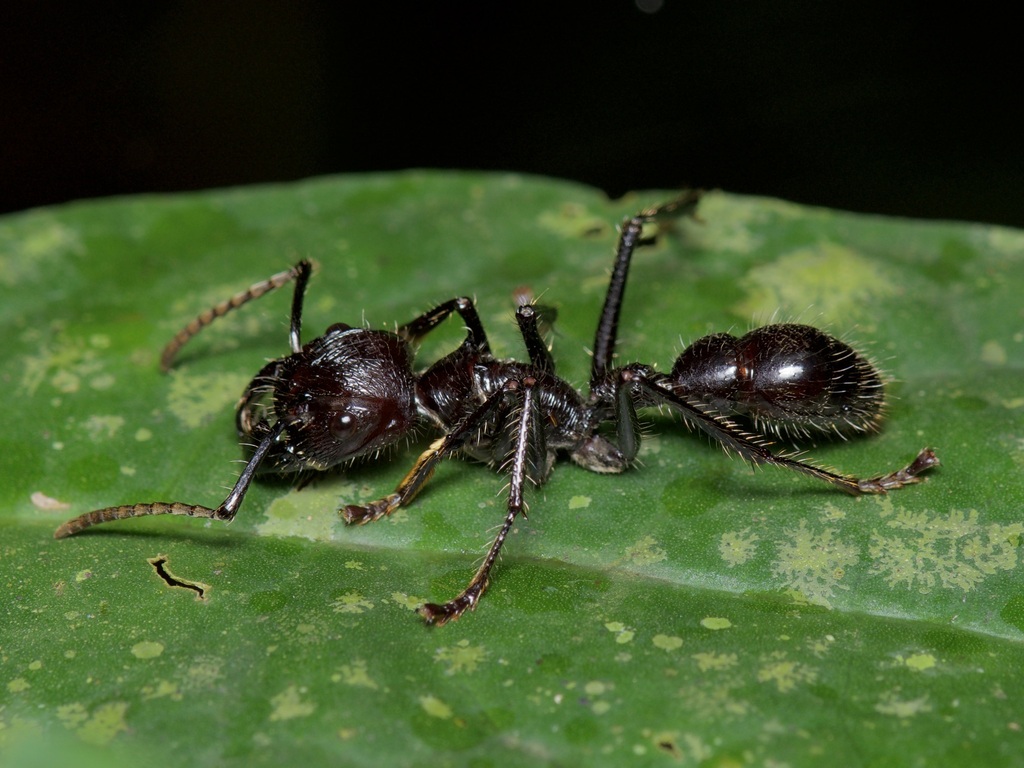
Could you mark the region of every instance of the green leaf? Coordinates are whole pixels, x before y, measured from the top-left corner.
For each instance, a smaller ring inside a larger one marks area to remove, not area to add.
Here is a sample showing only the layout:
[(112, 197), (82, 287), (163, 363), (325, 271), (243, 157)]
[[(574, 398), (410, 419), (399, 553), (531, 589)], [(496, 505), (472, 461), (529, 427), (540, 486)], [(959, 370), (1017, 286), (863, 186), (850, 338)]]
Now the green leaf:
[[(219, 321), (188, 345), (171, 375), (158, 373), (158, 351), (197, 312), (306, 256), (319, 262), (305, 304), (306, 339), (337, 320), (388, 328), (452, 296), (473, 295), (498, 355), (523, 357), (512, 315), (513, 295), (525, 287), (558, 310), (554, 351), (561, 375), (581, 386), (620, 219), (672, 193), (647, 191), (613, 202), (582, 186), (530, 177), (419, 172), (316, 180), (293, 185), (79, 203), (0, 219), (0, 287), (4, 335), (0, 372), (9, 402), (1, 448), (0, 752), (9, 764), (157, 762), (171, 766), (337, 763), (349, 765), (991, 765), (1023, 762), (1024, 576), (1020, 565), (1024, 406), (1020, 385), (1024, 356), (1024, 233), (986, 226), (889, 220), (712, 192), (701, 204), (699, 221), (685, 221), (637, 256), (623, 314), (620, 356), (669, 367), (684, 344), (708, 333), (783, 317), (821, 325), (868, 351), (892, 377), (888, 424), (878, 436), (806, 447), (814, 460), (863, 476), (896, 469), (929, 444), (944, 461), (926, 483), (882, 498), (852, 498), (781, 469), (752, 471), (667, 417), (652, 413), (639, 468), (620, 476), (598, 476), (566, 462), (534, 493), (478, 610), (443, 628), (424, 627), (413, 610), (420, 601), (449, 599), (465, 585), (503, 515), (503, 479), (480, 464), (448, 461), (412, 506), (375, 525), (348, 529), (334, 512), (340, 505), (381, 497), (399, 481), (429, 436), (382, 462), (320, 477), (300, 491), (283, 482), (259, 481), (232, 526), (166, 516), (116, 523), (58, 542), (51, 531), (67, 517), (113, 504), (160, 500), (216, 505), (238, 471), (232, 406), (252, 374), (287, 349), (288, 288)], [(454, 320), (423, 348), (421, 361), (434, 359), (461, 338)]]

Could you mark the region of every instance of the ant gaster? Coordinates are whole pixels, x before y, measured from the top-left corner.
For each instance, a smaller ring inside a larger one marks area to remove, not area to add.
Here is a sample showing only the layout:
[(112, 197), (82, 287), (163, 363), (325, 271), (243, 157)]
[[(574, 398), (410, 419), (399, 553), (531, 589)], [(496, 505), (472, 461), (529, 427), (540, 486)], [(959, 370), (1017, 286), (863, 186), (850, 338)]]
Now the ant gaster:
[[(754, 464), (776, 465), (809, 475), (851, 494), (879, 494), (920, 481), (920, 474), (939, 463), (934, 453), (926, 448), (904, 469), (866, 479), (840, 474), (773, 451), (767, 435), (848, 434), (878, 429), (884, 404), (882, 379), (870, 362), (844, 343), (806, 324), (773, 324), (738, 337), (722, 333), (701, 338), (682, 352), (667, 375), (641, 363), (613, 366), (619, 317), (634, 249), (652, 240), (643, 236), (644, 225), (661, 217), (694, 213), (700, 193), (689, 190), (668, 203), (643, 210), (623, 223), (608, 289), (596, 331), (588, 393), (583, 394), (555, 374), (555, 365), (541, 332), (542, 310), (524, 302), (515, 314), (530, 362), (494, 358), (473, 301), (464, 297), (450, 300), (390, 332), (334, 323), (324, 335), (302, 345), (300, 333), (303, 301), (312, 266), (306, 260), (204, 312), (175, 336), (162, 353), (162, 367), (168, 370), (181, 347), (216, 318), (293, 280), (295, 284), (290, 321), (290, 354), (265, 365), (245, 390), (237, 407), (236, 424), (243, 443), (256, 445), (233, 489), (216, 509), (177, 502), (126, 505), (89, 512), (63, 524), (54, 534), (61, 539), (101, 522), (163, 513), (232, 521), (255, 474), (325, 470), (361, 457), (375, 457), (425, 423), (441, 434), (420, 456), (392, 493), (370, 504), (345, 506), (340, 512), (346, 523), (361, 524), (378, 519), (411, 502), (443, 459), (461, 453), (497, 468), (509, 477), (506, 514), (499, 532), (466, 589), (444, 604), (425, 604), (418, 610), (428, 623), (443, 624), (475, 606), (487, 588), (493, 566), (519, 514), (525, 515), (524, 486), (546, 482), (558, 456), (567, 454), (578, 466), (599, 473), (621, 473), (636, 460), (641, 440), (637, 409), (663, 406), (680, 415), (686, 423)], [(414, 369), (414, 352), (422, 339), (455, 312), (468, 331), (462, 345), (424, 370)]]

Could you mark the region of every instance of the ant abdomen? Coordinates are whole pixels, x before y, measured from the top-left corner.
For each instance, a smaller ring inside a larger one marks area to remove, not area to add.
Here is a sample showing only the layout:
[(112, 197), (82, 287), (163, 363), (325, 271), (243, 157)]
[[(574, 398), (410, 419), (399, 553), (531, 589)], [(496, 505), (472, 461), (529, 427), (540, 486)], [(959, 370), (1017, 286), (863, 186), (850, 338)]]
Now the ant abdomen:
[(884, 406), (883, 381), (874, 366), (847, 344), (811, 326), (799, 324), (775, 324), (756, 329), (739, 338), (726, 333), (713, 334), (700, 339), (684, 350), (677, 359), (669, 378), (669, 384), (678, 395), (700, 402), (720, 415), (749, 417), (760, 428), (803, 437), (813, 432), (862, 432), (876, 429)]

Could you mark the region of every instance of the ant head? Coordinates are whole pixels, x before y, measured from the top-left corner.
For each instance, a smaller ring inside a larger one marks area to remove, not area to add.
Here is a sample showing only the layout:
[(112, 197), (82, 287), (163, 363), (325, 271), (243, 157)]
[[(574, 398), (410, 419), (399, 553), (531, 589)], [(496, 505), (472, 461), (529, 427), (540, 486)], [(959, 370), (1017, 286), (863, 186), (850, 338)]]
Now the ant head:
[(287, 472), (309, 469), (324, 470), (360, 456), (375, 453), (389, 446), (410, 432), (417, 419), (411, 351), (405, 341), (390, 333), (335, 325), (325, 335), (309, 343), (299, 352), (281, 360), (270, 375), (253, 384), (269, 394), (275, 416), (284, 426), (281, 436), (268, 453), (262, 471)]

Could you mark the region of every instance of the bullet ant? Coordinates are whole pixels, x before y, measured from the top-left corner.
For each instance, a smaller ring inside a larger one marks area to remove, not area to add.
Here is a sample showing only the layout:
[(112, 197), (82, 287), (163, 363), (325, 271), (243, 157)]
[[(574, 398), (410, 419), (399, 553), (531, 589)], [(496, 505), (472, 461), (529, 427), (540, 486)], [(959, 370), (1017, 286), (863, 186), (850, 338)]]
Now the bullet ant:
[[(446, 603), (424, 605), (418, 610), (427, 623), (443, 624), (474, 608), (489, 585), (492, 568), (518, 515), (525, 514), (524, 486), (546, 483), (560, 454), (592, 472), (611, 474), (627, 471), (637, 457), (642, 437), (637, 411), (663, 407), (681, 416), (684, 422), (752, 463), (784, 467), (814, 477), (851, 494), (879, 494), (921, 481), (921, 474), (940, 463), (931, 449), (923, 449), (907, 467), (865, 480), (841, 474), (772, 451), (769, 435), (860, 434), (878, 429), (884, 406), (883, 380), (872, 364), (844, 342), (806, 324), (772, 324), (738, 337), (720, 332), (700, 339), (680, 353), (670, 373), (661, 373), (642, 363), (613, 366), (621, 306), (634, 250), (652, 240), (643, 236), (644, 225), (662, 218), (694, 213), (700, 194), (689, 190), (670, 202), (643, 210), (623, 223), (608, 289), (595, 334), (589, 391), (584, 394), (556, 375), (554, 361), (541, 333), (541, 312), (531, 303), (521, 303), (515, 315), (530, 362), (494, 358), (474, 303), (464, 296), (447, 301), (390, 332), (336, 323), (315, 340), (301, 343), (302, 307), (312, 265), (304, 260), (201, 314), (178, 333), (162, 352), (161, 365), (168, 370), (182, 346), (217, 318), (292, 281), (295, 285), (290, 320), (290, 354), (265, 364), (245, 390), (237, 407), (236, 424), (242, 443), (256, 445), (233, 489), (216, 509), (173, 501), (117, 506), (86, 513), (63, 524), (54, 534), (58, 539), (110, 520), (165, 513), (232, 521), (256, 474), (326, 470), (362, 457), (371, 459), (424, 425), (440, 434), (419, 457), (392, 493), (368, 504), (346, 506), (339, 511), (348, 524), (374, 522), (411, 502), (443, 459), (459, 453), (493, 466), (509, 477), (505, 521), (467, 588)], [(454, 313), (460, 316), (467, 334), (460, 346), (422, 371), (414, 368), (415, 352), (421, 340)]]

